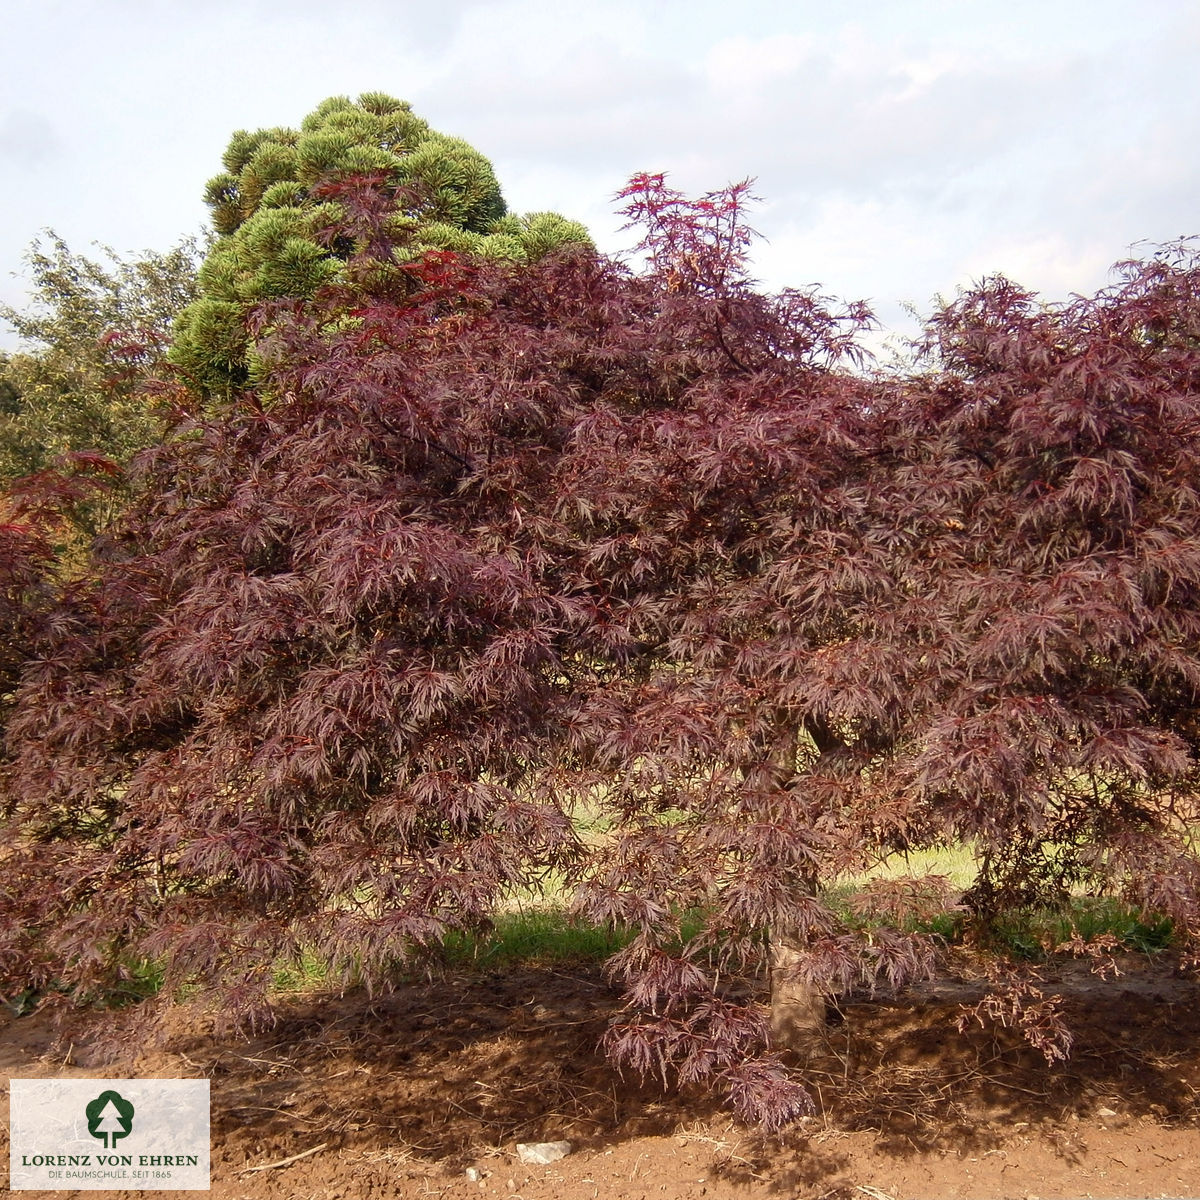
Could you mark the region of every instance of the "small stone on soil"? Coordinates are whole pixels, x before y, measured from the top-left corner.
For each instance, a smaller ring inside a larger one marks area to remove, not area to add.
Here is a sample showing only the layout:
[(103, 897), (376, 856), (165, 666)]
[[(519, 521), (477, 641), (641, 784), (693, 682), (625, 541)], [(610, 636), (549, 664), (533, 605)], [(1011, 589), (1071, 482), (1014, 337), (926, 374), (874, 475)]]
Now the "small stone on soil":
[(523, 1163), (537, 1165), (547, 1165), (561, 1159), (571, 1153), (572, 1147), (571, 1143), (567, 1141), (556, 1141), (543, 1143), (517, 1144), (516, 1148), (519, 1161)]

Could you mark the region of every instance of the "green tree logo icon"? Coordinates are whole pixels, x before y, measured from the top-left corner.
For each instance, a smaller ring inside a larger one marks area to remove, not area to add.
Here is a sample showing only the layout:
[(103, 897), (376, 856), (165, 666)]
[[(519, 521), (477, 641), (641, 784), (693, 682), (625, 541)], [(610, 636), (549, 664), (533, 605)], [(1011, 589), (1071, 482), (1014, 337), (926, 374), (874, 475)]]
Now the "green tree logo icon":
[(103, 1139), (106, 1149), (113, 1149), (117, 1140), (127, 1136), (131, 1132), (135, 1110), (134, 1105), (115, 1091), (107, 1089), (85, 1107), (89, 1133), (96, 1138)]

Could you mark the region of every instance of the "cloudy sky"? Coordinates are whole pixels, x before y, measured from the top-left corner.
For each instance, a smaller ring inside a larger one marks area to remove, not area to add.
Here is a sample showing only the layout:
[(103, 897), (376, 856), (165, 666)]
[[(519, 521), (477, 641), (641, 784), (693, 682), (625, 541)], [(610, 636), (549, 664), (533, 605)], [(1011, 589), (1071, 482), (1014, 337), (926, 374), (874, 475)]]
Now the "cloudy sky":
[(166, 248), (205, 222), (201, 193), (234, 129), (297, 124), (325, 96), (380, 90), (407, 100), (436, 129), (464, 137), (492, 159), (512, 209), (555, 209), (585, 222), (606, 251), (628, 246), (610, 198), (636, 170), (667, 171), (676, 188), (696, 194), (751, 175), (758, 195), (756, 274), (770, 287), (819, 283), (832, 295), (870, 300), (886, 326), (901, 335), (915, 328), (906, 307), (927, 313), (935, 296), (999, 270), (1054, 299), (1103, 286), (1109, 265), (1143, 245), (1200, 231), (1200, 4), (1190, 0), (963, 0), (748, 0), (735, 12), (727, 0), (488, 0), (357, 0), (343, 7), (325, 1), (7, 0), (5, 69), (0, 82), (0, 300), (23, 304), (22, 255), (42, 227), (53, 227), (77, 250), (99, 241), (122, 251)]

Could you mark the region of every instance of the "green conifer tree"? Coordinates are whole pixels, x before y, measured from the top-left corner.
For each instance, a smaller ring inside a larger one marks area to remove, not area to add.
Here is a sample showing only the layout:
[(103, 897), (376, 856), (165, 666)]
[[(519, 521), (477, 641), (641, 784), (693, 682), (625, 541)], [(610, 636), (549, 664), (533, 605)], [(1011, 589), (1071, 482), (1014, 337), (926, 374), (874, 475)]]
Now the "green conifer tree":
[(354, 253), (353, 239), (330, 239), (325, 231), (339, 222), (338, 205), (314, 192), (318, 185), (352, 175), (381, 175), (395, 188), (397, 245), (409, 259), (429, 248), (530, 262), (565, 243), (589, 243), (585, 227), (554, 213), (509, 214), (490, 162), (463, 140), (435, 132), (403, 102), (379, 93), (365, 93), (355, 101), (340, 96), (326, 100), (295, 129), (281, 128), (235, 132), (223, 159), (224, 171), (208, 182), (205, 196), (218, 237), (199, 274), (200, 296), (177, 319), (171, 357), (201, 392), (217, 402), (256, 376), (248, 319), (257, 305), (277, 298), (310, 298), (323, 284), (342, 281), (343, 264)]

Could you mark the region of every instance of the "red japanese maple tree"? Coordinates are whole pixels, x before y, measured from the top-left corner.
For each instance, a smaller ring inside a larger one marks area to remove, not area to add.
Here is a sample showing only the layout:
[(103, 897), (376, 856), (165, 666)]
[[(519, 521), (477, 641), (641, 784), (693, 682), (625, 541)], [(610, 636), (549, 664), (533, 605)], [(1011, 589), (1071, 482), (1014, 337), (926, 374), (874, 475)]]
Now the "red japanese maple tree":
[[(812, 1103), (782, 1053), (820, 1034), (822, 996), (858, 986), (897, 987), (930, 966), (932, 939), (900, 930), (905, 895), (917, 902), (933, 883), (865, 887), (893, 919), (864, 938), (823, 902), (825, 884), (894, 850), (974, 840), (983, 869), (967, 900), (978, 918), (1085, 883), (1122, 889), (1195, 934), (1197, 878), (1188, 832), (1195, 768), (1199, 556), (1196, 262), (1185, 253), (1127, 266), (1122, 283), (1093, 299), (1047, 308), (1001, 279), (986, 282), (933, 317), (924, 368), (909, 377), (864, 374), (856, 340), (870, 314), (804, 290), (764, 296), (747, 276), (744, 184), (693, 201), (642, 175), (622, 195), (644, 237), (641, 273), (575, 247), (523, 268), (434, 254), (400, 269), (380, 231), (391, 206), (381, 179), (334, 184), (355, 290), (263, 310), (257, 337), (270, 382), (219, 419), (187, 425), (139, 462), (140, 498), (88, 577), (65, 590), (46, 645), (26, 669), (9, 726), (8, 857), (0, 897), (0, 966), (12, 987), (53, 978), (86, 991), (139, 955), (164, 960), (168, 984), (206, 981), (234, 1014), (263, 1014), (272, 963), (307, 946), (346, 976), (379, 986), (455, 928), (483, 925), (506, 894), (564, 879), (580, 916), (623, 927), (631, 939), (610, 965), (627, 1003), (606, 1044), (618, 1064), (723, 1087), (741, 1114), (777, 1128)], [(773, 972), (773, 1013), (745, 982), (766, 968)], [(584, 842), (575, 821), (582, 809), (608, 833)]]

